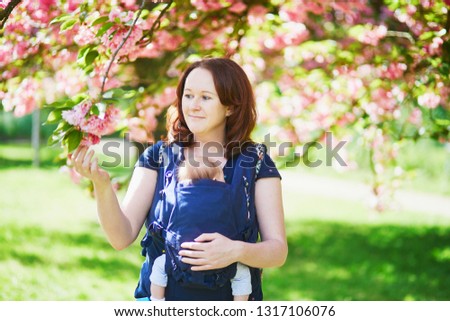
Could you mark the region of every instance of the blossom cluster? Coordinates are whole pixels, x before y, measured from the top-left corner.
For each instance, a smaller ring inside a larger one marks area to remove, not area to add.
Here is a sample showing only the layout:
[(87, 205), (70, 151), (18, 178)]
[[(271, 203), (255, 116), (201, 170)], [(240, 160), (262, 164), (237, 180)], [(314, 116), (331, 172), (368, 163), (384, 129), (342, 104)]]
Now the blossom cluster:
[(99, 107), (90, 100), (85, 100), (72, 108), (71, 110), (66, 110), (62, 112), (62, 118), (69, 124), (73, 126), (77, 129), (87, 134), (83, 139), (82, 144), (89, 146), (95, 144), (99, 144), (101, 136), (110, 134), (114, 132), (120, 120), (120, 110), (114, 107), (110, 107), (103, 111), (99, 111), (99, 114), (91, 113), (90, 112), (94, 106)]

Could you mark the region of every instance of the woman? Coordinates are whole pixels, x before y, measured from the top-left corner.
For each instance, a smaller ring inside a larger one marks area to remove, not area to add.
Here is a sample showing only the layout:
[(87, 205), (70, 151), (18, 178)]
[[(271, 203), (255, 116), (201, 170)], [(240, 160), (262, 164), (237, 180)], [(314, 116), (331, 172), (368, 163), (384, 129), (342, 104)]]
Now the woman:
[[(175, 143), (183, 146), (184, 158), (193, 158), (189, 155), (201, 157), (208, 152), (208, 157), (224, 169), (225, 179), (233, 174), (234, 160), (248, 144), (256, 121), (255, 101), (250, 82), (241, 67), (231, 60), (219, 58), (201, 60), (191, 65), (181, 77), (177, 90), (177, 101), (176, 108), (168, 117), (169, 143)], [(261, 242), (254, 243), (231, 240), (218, 233), (204, 233), (192, 242), (184, 242), (179, 254), (183, 257), (182, 261), (193, 266), (192, 271), (203, 271), (225, 267), (236, 262), (255, 268), (278, 267), (285, 263), (287, 252), (287, 245), (285, 232), (281, 190), (280, 176), (269, 156), (265, 155), (259, 176), (256, 180), (253, 196)], [(141, 157), (134, 171), (125, 197), (121, 206), (112, 187), (108, 173), (100, 168), (92, 150), (88, 152), (87, 147), (79, 147), (72, 157), (75, 169), (82, 175), (93, 181), (100, 223), (104, 230), (111, 245), (118, 250), (124, 249), (133, 243), (137, 238), (151, 207), (158, 177), (155, 148), (150, 147)], [(148, 273), (148, 268), (145, 264), (141, 273), (140, 287), (135, 294), (137, 298), (144, 296), (148, 285), (143, 279)], [(252, 299), (262, 299), (262, 294), (253, 296)]]

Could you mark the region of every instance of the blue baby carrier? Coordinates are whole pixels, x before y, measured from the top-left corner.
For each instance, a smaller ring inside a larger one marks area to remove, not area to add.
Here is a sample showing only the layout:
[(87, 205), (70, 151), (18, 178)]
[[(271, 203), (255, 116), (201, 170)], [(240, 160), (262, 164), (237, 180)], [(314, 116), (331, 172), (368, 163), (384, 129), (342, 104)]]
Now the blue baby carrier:
[[(166, 253), (166, 264), (165, 269), (168, 275), (168, 284), (165, 291), (166, 300), (188, 300), (209, 301), (233, 300), (230, 281), (236, 273), (236, 263), (224, 268), (206, 271), (192, 271), (190, 265), (182, 262), (178, 253), (183, 242), (192, 241), (201, 234), (217, 232), (231, 239), (255, 243), (258, 238), (258, 227), (254, 202), (255, 179), (261, 164), (264, 153), (264, 145), (250, 144), (233, 160), (234, 173), (230, 184), (206, 179), (201, 179), (189, 184), (177, 181), (177, 168), (182, 161), (183, 147), (176, 144), (166, 145), (159, 141), (159, 173), (152, 206), (146, 220), (147, 233), (141, 242), (143, 249), (142, 253), (146, 258), (141, 270), (140, 280), (135, 292), (135, 298), (149, 297), (150, 282), (149, 277), (154, 260), (163, 253)], [(261, 269), (250, 268), (252, 279), (252, 293), (249, 300), (262, 300), (261, 281)]]

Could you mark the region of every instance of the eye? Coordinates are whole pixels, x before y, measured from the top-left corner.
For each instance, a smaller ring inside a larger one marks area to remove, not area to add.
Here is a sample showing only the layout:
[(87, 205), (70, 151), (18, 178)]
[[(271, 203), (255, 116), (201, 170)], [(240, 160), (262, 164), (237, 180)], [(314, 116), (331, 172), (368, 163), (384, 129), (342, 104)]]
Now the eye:
[(184, 94), (184, 97), (188, 99), (191, 99), (192, 97), (192, 95), (190, 94)]
[(211, 97), (207, 96), (203, 95), (205, 96), (202, 96), (202, 99), (207, 100), (213, 99)]

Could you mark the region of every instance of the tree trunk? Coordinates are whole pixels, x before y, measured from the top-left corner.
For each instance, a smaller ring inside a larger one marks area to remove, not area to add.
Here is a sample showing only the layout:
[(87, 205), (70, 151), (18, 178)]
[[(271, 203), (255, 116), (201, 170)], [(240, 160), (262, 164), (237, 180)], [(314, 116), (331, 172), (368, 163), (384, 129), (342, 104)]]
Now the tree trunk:
[(33, 166), (35, 167), (39, 167), (40, 165), (40, 110), (41, 109), (37, 108), (33, 111), (32, 124), (32, 137), (33, 159)]

